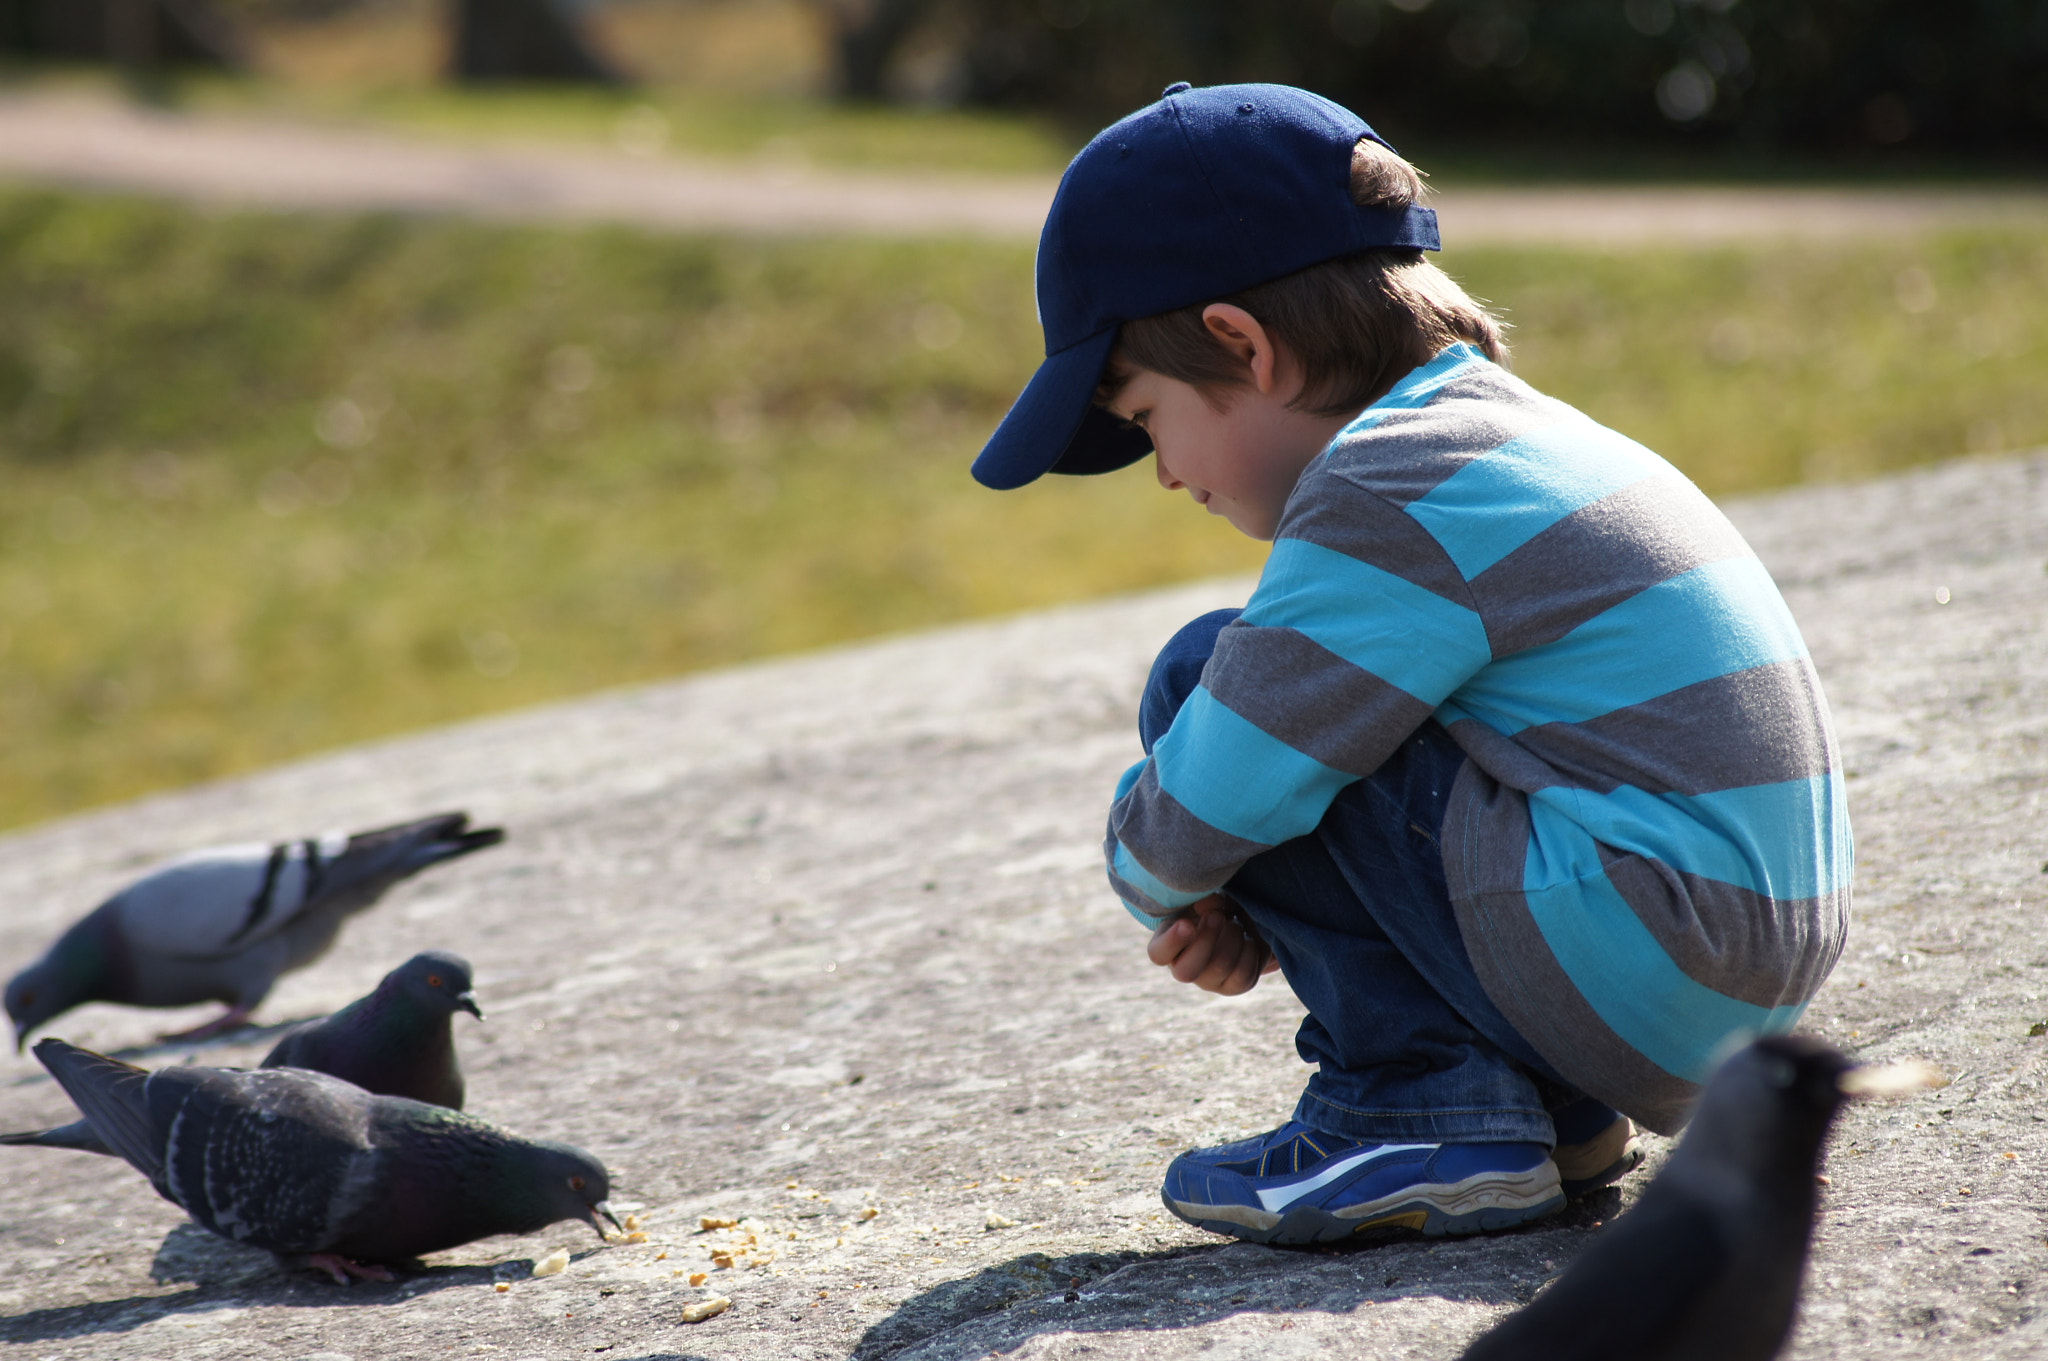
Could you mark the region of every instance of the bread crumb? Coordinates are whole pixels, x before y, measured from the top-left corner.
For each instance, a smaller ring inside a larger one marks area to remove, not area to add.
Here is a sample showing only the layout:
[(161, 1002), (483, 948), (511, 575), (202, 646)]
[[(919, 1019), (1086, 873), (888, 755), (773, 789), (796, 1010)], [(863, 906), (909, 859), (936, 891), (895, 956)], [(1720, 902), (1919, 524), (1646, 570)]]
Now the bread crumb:
[(569, 1264), (570, 1256), (566, 1248), (558, 1248), (536, 1263), (531, 1271), (534, 1277), (543, 1277), (561, 1273)]
[(735, 1218), (708, 1215), (704, 1215), (699, 1217), (700, 1231), (710, 1231), (737, 1227), (739, 1221)]
[(494, 1289), (498, 1293), (504, 1293), (509, 1292), (511, 1286), (505, 1282), (497, 1282)]
[[(688, 1275), (688, 1284), (694, 1287), (704, 1285), (708, 1279), (708, 1273), (702, 1272), (695, 1272)], [(681, 1274), (680, 1270), (677, 1274)]]
[(701, 1301), (685, 1306), (681, 1312), (681, 1320), (685, 1323), (698, 1323), (722, 1313), (731, 1306), (730, 1298), (720, 1296)]

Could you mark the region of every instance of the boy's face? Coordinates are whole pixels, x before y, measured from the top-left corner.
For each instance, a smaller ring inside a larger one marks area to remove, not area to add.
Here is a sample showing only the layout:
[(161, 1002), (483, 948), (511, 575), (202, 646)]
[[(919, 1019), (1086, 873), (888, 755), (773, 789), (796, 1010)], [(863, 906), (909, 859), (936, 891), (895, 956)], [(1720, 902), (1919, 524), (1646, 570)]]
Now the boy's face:
[(1157, 478), (1167, 490), (1185, 489), (1195, 501), (1251, 538), (1271, 541), (1286, 502), (1303, 472), (1343, 422), (1304, 417), (1275, 392), (1256, 385), (1226, 388), (1216, 394), (1223, 404), (1220, 410), (1197, 387), (1149, 370), (1130, 368), (1108, 411), (1144, 429), (1153, 440)]

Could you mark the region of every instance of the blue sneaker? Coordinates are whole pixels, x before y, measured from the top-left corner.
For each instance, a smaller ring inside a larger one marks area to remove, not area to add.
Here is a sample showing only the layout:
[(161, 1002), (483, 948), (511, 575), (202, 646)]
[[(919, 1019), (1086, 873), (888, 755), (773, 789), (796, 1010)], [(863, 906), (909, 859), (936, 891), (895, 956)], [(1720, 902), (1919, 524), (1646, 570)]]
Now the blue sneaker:
[(1545, 1217), (1566, 1204), (1557, 1170), (1543, 1144), (1531, 1143), (1373, 1144), (1358, 1141), (1293, 1122), (1257, 1138), (1182, 1154), (1168, 1167), (1161, 1196), (1168, 1211), (1205, 1230), (1265, 1243), (1297, 1245), (1340, 1240), (1356, 1234), (1403, 1229), (1432, 1237), (1502, 1230)]

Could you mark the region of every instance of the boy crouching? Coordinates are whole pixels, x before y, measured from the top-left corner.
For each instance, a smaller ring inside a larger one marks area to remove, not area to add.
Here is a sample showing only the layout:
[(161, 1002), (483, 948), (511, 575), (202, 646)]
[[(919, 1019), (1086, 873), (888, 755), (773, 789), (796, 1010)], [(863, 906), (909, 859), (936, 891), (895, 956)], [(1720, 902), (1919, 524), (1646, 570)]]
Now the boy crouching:
[(1112, 886), (1152, 935), (1148, 955), (1184, 983), (1237, 994), (1277, 967), (1307, 1009), (1296, 1048), (1316, 1069), (1289, 1121), (1257, 1139), (1183, 1154), (1167, 1170), (1165, 1204), (1192, 1224), (1262, 1242), (1305, 1243), (1394, 1228), (1465, 1234), (1530, 1222), (1636, 1166), (1633, 1122), (1667, 1134), (1680, 1128), (1714, 1055), (1733, 1035), (1789, 1030), (1838, 958), (1847, 925), (1852, 849), (1834, 740), (1817, 678), (1796, 625), (1767, 573), (1720, 511), (1669, 463), (1510, 375), (1498, 321), (1422, 255), (1439, 243), (1415, 170), (1341, 106), (1288, 86), (1176, 87), (1093, 140), (1068, 169), (1041, 237), (1037, 289), (1049, 354), (974, 466), (983, 484), (1008, 490), (1049, 472), (1107, 472), (1154, 453), (1159, 481), (1274, 548), (1248, 605), (1193, 620), (1158, 655), (1139, 712), (1144, 758), (1118, 784), (1106, 844)]

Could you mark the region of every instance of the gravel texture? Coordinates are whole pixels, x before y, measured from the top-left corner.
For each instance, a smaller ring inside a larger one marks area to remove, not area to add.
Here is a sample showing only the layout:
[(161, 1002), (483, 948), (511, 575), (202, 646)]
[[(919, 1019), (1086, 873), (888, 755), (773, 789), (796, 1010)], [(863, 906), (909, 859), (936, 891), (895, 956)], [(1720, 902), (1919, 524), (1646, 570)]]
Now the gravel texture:
[[(1454, 1357), (1466, 1339), (1560, 1271), (1646, 1174), (1547, 1223), (1497, 1238), (1302, 1253), (1217, 1241), (1163, 1214), (1157, 1180), (1172, 1153), (1276, 1124), (1304, 1077), (1289, 1042), (1299, 1008), (1273, 979), (1243, 999), (1215, 1000), (1165, 980), (1099, 877), (1099, 819), (1116, 773), (1135, 756), (1134, 700), (1151, 653), (1183, 619), (1246, 593), (1234, 579), (741, 668), (416, 735), (0, 837), (0, 961), (25, 962), (62, 926), (160, 856), (214, 841), (302, 834), (459, 806), (511, 829), (507, 844), (421, 876), (354, 924), (328, 959), (283, 982), (260, 1015), (277, 1024), (339, 1006), (416, 949), (450, 947), (474, 961), (486, 1023), (458, 1018), (474, 1110), (527, 1133), (581, 1143), (604, 1157), (648, 1241), (606, 1247), (574, 1224), (443, 1253), (395, 1284), (337, 1287), (206, 1235), (120, 1164), (43, 1149), (0, 1149), (0, 1346), (8, 1356), (77, 1358), (809, 1358)], [(2027, 458), (1958, 462), (1870, 484), (1803, 489), (1731, 506), (1803, 621), (1840, 723), (1861, 856), (1851, 945), (1806, 1026), (1866, 1058), (1927, 1057), (1952, 1077), (1944, 1089), (1849, 1111), (1839, 1127), (1795, 1357), (2048, 1355), (2040, 1169), (2047, 1164), (2048, 903), (2048, 451)], [(204, 1017), (90, 1007), (50, 1031), (107, 1050)], [(23, 1128), (70, 1118), (63, 1095), (23, 1057), (0, 1080), (0, 1126)], [(274, 1030), (207, 1046), (201, 1062), (254, 1063)], [(558, 1246), (573, 1254), (565, 1272), (536, 1278), (530, 1268)], [(684, 1307), (716, 1295), (731, 1308), (685, 1324)]]

